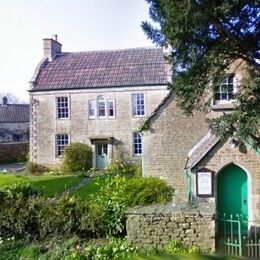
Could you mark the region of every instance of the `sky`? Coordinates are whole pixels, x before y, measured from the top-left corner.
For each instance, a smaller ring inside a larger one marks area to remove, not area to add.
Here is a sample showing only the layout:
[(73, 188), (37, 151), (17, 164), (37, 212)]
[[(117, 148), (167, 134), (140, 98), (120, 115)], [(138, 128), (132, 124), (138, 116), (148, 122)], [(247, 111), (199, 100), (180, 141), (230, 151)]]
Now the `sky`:
[(62, 50), (68, 52), (78, 51), (101, 50), (154, 46), (146, 37), (140, 26), (142, 21), (149, 20), (148, 9), (148, 5), (145, 0), (0, 0), (0, 49), (1, 53), (0, 72), (0, 94), (5, 93), (11, 93), (17, 97), (22, 101), (29, 101), (29, 96), (27, 91), (29, 88), (29, 82), (37, 65), (43, 57), (43, 38), (49, 38), (56, 33), (58, 36), (58, 40), (62, 45)]

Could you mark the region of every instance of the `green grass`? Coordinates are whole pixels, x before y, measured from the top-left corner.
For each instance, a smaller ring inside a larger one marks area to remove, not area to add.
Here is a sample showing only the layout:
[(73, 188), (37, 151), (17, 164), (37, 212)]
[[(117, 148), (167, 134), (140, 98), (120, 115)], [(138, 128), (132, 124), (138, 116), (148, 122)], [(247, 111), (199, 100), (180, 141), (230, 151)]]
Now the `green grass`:
[(0, 173), (0, 186), (4, 186), (9, 185), (20, 182), (27, 182), (41, 189), (44, 197), (53, 197), (57, 193), (64, 191), (68, 188), (79, 183), (82, 179), (84, 177), (72, 176), (68, 175), (62, 176), (29, 176), (5, 175), (1, 175)]
[(95, 177), (90, 180), (90, 182), (86, 183), (87, 184), (78, 189), (73, 192), (72, 195), (74, 195), (74, 196), (82, 199), (85, 200), (89, 199), (92, 194), (94, 195), (96, 193), (100, 190), (102, 183), (105, 177), (104, 176), (100, 177)]

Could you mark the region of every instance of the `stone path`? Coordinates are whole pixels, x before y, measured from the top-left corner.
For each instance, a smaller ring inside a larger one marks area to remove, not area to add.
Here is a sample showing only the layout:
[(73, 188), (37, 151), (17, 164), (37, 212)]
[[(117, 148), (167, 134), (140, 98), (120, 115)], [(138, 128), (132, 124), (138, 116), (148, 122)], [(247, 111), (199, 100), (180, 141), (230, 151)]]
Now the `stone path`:
[(65, 193), (70, 193), (80, 188), (90, 182), (92, 178), (90, 177), (84, 177), (78, 184), (74, 185), (73, 185), (67, 189), (63, 191), (56, 194), (56, 197), (60, 197), (61, 196)]

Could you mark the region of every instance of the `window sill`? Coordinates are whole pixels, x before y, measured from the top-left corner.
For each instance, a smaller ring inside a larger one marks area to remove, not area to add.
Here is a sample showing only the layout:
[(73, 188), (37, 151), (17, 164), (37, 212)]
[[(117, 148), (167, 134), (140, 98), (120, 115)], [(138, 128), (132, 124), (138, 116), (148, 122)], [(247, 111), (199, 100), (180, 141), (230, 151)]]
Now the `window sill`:
[(235, 106), (234, 102), (226, 102), (228, 103), (224, 103), (212, 104), (210, 108), (212, 109), (210, 110), (232, 110), (236, 107)]

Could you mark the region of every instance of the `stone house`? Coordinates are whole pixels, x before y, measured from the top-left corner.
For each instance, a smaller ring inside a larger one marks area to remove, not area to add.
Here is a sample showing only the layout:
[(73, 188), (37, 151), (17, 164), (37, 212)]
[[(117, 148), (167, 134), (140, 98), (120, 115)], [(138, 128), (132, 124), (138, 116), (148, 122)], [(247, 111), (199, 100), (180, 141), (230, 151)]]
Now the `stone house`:
[(169, 68), (164, 56), (163, 48), (139, 48), (116, 50), (77, 52), (62, 52), (62, 46), (56, 39), (44, 39), (44, 58), (37, 67), (31, 81), (30, 96), (31, 112), (30, 161), (52, 168), (57, 167), (61, 161), (61, 156), (65, 147), (70, 143), (79, 142), (91, 145), (93, 152), (93, 167), (100, 169), (104, 168), (115, 155), (119, 154), (133, 161), (141, 161), (142, 147), (142, 140), (139, 131), (140, 126), (144, 120), (159, 104), (168, 93), (167, 84), (169, 77)]
[(0, 104), (0, 143), (21, 142), (28, 142), (29, 140), (29, 104), (9, 104), (8, 101), (7, 97), (3, 97), (2, 104)]
[(236, 216), (238, 214), (246, 219), (253, 220), (260, 217), (260, 159), (259, 152), (255, 151), (249, 144), (242, 145), (237, 143), (236, 139), (232, 136), (226, 140), (222, 141), (211, 133), (205, 121), (209, 117), (216, 117), (224, 112), (227, 113), (233, 109), (235, 105), (235, 95), (243, 78), (247, 77), (248, 69), (242, 62), (238, 61), (231, 66), (227, 72), (227, 78), (216, 89), (216, 93), (214, 94), (210, 110), (206, 113), (198, 112), (189, 117), (185, 116), (179, 108), (178, 109), (173, 93), (168, 95), (148, 118), (142, 128), (143, 146), (143, 176), (155, 176), (165, 180), (175, 188), (175, 201), (188, 201), (210, 203), (218, 214), (224, 214)]

